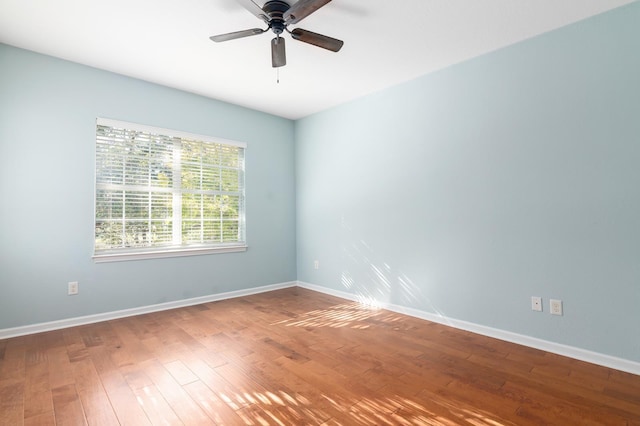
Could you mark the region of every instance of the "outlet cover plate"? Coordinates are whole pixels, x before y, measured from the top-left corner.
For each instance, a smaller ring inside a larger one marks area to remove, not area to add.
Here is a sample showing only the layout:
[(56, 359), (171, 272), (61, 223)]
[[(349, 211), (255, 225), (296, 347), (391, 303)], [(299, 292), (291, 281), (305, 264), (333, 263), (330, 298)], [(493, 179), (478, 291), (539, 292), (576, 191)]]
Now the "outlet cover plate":
[(542, 298), (540, 297), (532, 296), (531, 299), (531, 309), (534, 311), (542, 312), (543, 311), (542, 302)]
[(561, 300), (554, 299), (550, 299), (550, 313), (553, 315), (563, 315), (563, 311), (562, 302)]

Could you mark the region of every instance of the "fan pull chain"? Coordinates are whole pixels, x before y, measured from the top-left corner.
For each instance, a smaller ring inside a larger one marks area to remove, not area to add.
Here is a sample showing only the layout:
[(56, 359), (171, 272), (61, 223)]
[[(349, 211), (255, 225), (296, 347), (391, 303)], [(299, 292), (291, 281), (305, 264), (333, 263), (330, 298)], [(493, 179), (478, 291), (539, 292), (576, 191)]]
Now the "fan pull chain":
[(277, 76), (277, 84), (281, 83), (280, 82), (279, 75), (279, 68), (280, 67), (276, 68)]

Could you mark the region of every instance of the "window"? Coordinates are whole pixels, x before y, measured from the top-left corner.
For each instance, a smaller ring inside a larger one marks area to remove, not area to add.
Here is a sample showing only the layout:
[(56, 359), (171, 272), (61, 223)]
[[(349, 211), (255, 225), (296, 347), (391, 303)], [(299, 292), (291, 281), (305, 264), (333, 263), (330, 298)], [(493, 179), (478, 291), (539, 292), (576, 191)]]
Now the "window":
[(209, 137), (98, 118), (96, 129), (95, 245), (93, 258), (97, 261), (123, 260), (246, 250), (244, 210), (244, 158), (245, 144), (214, 139)]

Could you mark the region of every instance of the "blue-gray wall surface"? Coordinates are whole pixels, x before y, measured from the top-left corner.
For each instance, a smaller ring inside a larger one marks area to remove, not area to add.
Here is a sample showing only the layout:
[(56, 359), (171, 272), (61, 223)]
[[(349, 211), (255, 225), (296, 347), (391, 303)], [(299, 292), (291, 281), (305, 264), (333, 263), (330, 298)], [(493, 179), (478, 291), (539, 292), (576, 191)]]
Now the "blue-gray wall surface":
[[(4, 45), (0, 47), (0, 329), (107, 312), (292, 281), (296, 280), (295, 241), (294, 127), (289, 120)], [(95, 117), (109, 118), (246, 142), (246, 211), (248, 248), (247, 252), (97, 264), (92, 261), (93, 241), (95, 138)], [(77, 296), (70, 297), (66, 294), (68, 281), (78, 281), (81, 289)]]
[[(298, 280), (326, 288), (638, 362), (640, 354), (640, 218), (640, 3), (623, 7), (294, 122), (209, 99), (0, 44), (0, 329), (20, 326)], [(99, 116), (247, 142), (247, 252), (99, 264), (92, 262), (95, 121)], [(548, 314), (548, 299), (563, 299), (565, 313), (561, 317)], [(530, 296), (544, 297), (544, 313), (530, 311)], [(80, 295), (66, 296), (67, 281), (80, 281)]]
[[(640, 72), (640, 4), (636, 3), (482, 56), (296, 122), (297, 280), (451, 318), (640, 362)], [(549, 298), (563, 300), (564, 316), (549, 315)], [(531, 311), (531, 296), (543, 296), (545, 313)], [(319, 260), (320, 269), (314, 270), (313, 261)]]

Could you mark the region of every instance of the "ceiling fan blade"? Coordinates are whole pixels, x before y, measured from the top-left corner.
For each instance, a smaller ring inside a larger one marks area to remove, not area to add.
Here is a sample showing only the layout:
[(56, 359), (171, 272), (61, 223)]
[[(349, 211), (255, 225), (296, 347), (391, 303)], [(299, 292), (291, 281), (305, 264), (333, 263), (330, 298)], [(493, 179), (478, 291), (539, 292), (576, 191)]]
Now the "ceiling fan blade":
[(272, 60), (272, 67), (275, 68), (280, 67), (286, 65), (285, 40), (284, 38), (280, 37), (276, 37), (271, 40)]
[(288, 26), (290, 24), (295, 24), (316, 11), (331, 1), (332, 0), (299, 0), (284, 13), (283, 17)]
[(222, 42), (236, 39), (256, 35), (261, 34), (266, 31), (262, 29), (258, 28), (251, 29), (239, 31), (217, 35), (211, 36), (210, 39), (215, 42)]
[(338, 52), (342, 47), (344, 43), (343, 41), (330, 37), (299, 28), (296, 28), (290, 32), (292, 37), (297, 40), (317, 46), (334, 52)]
[(270, 19), (268, 15), (264, 12), (260, 6), (251, 0), (235, 0), (251, 13), (260, 19), (269, 24)]

